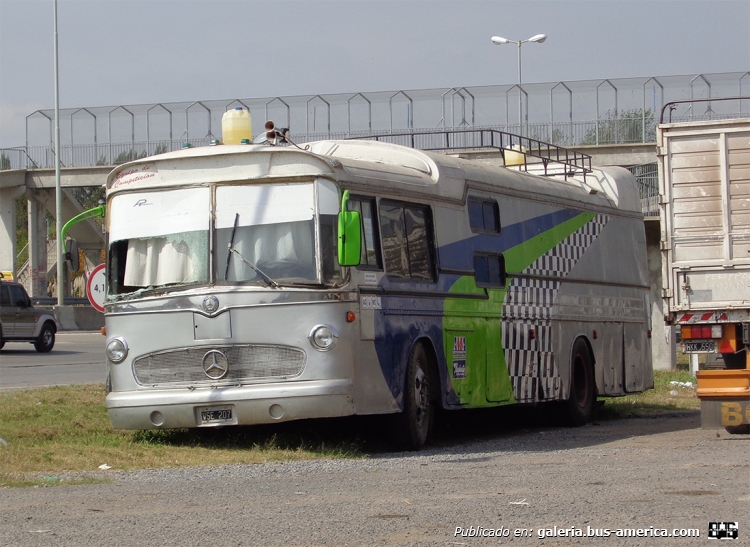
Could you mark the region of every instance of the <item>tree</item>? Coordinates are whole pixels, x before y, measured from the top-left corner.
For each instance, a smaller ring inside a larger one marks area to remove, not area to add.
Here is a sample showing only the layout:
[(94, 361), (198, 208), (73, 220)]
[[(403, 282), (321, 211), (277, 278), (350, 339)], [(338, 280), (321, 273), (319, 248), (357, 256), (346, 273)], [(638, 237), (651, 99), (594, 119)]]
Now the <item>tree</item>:
[(0, 170), (7, 170), (11, 169), (11, 163), (10, 158), (3, 153), (0, 157)]
[(597, 128), (589, 130), (582, 140), (581, 145), (653, 142), (655, 138), (656, 121), (652, 109), (631, 109), (620, 113), (608, 110), (604, 118), (597, 120)]
[(128, 150), (130, 151), (120, 153), (115, 159), (112, 163), (116, 165), (143, 158), (147, 156), (147, 152), (143, 152), (139, 155), (134, 149)]

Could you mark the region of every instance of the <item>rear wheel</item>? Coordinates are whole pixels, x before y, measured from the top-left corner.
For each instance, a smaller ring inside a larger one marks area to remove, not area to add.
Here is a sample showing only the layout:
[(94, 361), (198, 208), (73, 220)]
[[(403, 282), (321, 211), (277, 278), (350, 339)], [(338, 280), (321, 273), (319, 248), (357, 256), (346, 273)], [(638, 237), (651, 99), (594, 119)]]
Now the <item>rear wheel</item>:
[(410, 450), (419, 450), (427, 441), (432, 424), (434, 410), (431, 398), (431, 386), (429, 358), (422, 344), (417, 344), (412, 351), (407, 365), (403, 412), (397, 416), (396, 422), (398, 447), (403, 449)]
[(55, 329), (49, 324), (45, 324), (42, 328), (42, 330), (39, 336), (34, 343), (34, 346), (37, 352), (44, 353), (49, 352), (53, 349), (55, 342)]
[(737, 426), (726, 426), (725, 429), (728, 433), (733, 434), (750, 434), (750, 424), (742, 424)]
[(588, 346), (584, 340), (579, 338), (574, 344), (571, 359), (571, 376), (570, 395), (564, 406), (568, 424), (574, 427), (582, 426), (591, 420), (594, 410), (596, 393), (593, 366)]

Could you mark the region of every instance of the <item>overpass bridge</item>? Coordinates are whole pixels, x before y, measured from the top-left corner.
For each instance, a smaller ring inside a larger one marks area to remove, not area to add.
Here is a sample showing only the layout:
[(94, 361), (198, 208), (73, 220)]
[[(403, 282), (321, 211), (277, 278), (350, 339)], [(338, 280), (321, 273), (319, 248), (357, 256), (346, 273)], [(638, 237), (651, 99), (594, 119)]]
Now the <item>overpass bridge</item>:
[[(617, 165), (630, 168), (641, 184), (653, 275), (659, 275), (659, 233), (656, 206), (655, 129), (662, 106), (672, 100), (747, 96), (750, 92), (750, 72), (538, 83), (534, 84), (301, 96), (79, 108), (61, 110), (61, 184), (63, 191), (63, 216), (66, 220), (95, 204), (107, 175), (115, 165), (141, 157), (192, 146), (208, 145), (219, 136), (220, 118), (226, 110), (239, 106), (251, 111), (255, 134), (259, 134), (265, 121), (272, 118), (278, 127), (286, 127), (295, 142), (328, 139), (362, 138), (424, 132), (445, 133), (484, 130), (501, 131), (561, 146), (590, 156), (593, 166)], [(54, 216), (55, 152), (50, 143), (53, 139), (53, 110), (38, 110), (26, 118), (26, 144), (0, 150), (0, 270), (14, 272), (35, 298), (57, 294), (52, 282), (56, 272), (56, 242), (47, 240), (47, 214)], [(673, 121), (748, 116), (750, 100), (685, 104), (669, 114)], [(104, 233), (97, 221), (86, 221), (70, 230), (85, 252), (87, 271), (103, 260)], [(28, 213), (29, 242), (24, 263), (17, 259), (15, 199), (25, 196)], [(474, 150), (465, 148), (452, 152), (489, 161), (502, 161), (502, 151), (478, 147)], [(74, 282), (63, 282), (64, 295), (83, 296), (83, 276), (77, 276)], [(661, 314), (654, 313), (655, 321), (661, 321)]]

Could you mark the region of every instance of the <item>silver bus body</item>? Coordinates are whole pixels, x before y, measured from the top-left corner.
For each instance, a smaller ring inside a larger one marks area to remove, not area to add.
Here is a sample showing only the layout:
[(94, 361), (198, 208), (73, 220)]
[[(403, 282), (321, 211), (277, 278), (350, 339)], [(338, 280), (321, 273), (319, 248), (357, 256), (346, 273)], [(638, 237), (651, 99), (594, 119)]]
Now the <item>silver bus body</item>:
[[(571, 400), (576, 355), (587, 354), (597, 395), (617, 396), (652, 388), (646, 244), (637, 185), (626, 169), (612, 168), (565, 180), (536, 176), (478, 162), (369, 141), (321, 141), (302, 148), (249, 145), (196, 148), (137, 160), (114, 169), (107, 182), (108, 292), (105, 316), (107, 337), (118, 363), (108, 358), (108, 411), (114, 427), (130, 429), (167, 428), (269, 423), (293, 419), (401, 412), (406, 402), (410, 358), (418, 348), (429, 365), (431, 396), (443, 408), (452, 409)], [(336, 260), (334, 223), (344, 189), (362, 218), (362, 261), (358, 267), (340, 267)]]

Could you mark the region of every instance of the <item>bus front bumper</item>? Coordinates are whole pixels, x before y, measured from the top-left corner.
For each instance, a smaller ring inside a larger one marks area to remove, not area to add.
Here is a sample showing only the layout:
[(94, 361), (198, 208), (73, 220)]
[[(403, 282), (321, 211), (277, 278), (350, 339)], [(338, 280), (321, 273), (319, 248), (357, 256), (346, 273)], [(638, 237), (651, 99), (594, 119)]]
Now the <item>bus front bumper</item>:
[(246, 425), (272, 423), (298, 419), (348, 416), (355, 412), (352, 396), (352, 381), (348, 379), (338, 379), (260, 384), (239, 386), (162, 389), (109, 393), (105, 400), (112, 426), (119, 429), (142, 429), (212, 427), (227, 425)]

